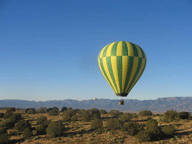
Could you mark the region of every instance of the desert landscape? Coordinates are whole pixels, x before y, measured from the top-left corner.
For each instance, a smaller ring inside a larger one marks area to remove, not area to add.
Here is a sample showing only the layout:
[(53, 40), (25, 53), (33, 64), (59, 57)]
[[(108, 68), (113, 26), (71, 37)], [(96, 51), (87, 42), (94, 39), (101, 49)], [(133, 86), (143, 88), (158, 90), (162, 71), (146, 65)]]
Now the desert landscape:
[[(20, 144), (53, 144), (57, 143), (78, 144), (110, 144), (114, 143), (135, 144), (151, 143), (160, 144), (165, 143), (170, 144), (174, 143), (185, 144), (191, 143), (192, 139), (192, 117), (188, 113), (184, 112), (177, 112), (173, 110), (169, 110), (164, 113), (152, 113), (151, 111), (147, 110), (140, 111), (139, 113), (131, 113), (121, 112), (118, 110), (111, 110), (109, 113), (104, 110), (99, 110), (95, 108), (87, 110), (79, 109), (75, 109), (64, 107), (60, 110), (56, 107), (51, 108), (47, 109), (43, 106), (42, 108), (36, 109), (31, 108), (23, 110), (13, 108), (1, 109), (0, 114), (1, 118), (0, 119), (0, 144), (6, 143), (13, 144), (13, 143)], [(145, 133), (144, 131), (150, 131), (149, 133)], [(153, 130), (150, 130), (151, 127)], [(139, 132), (143, 131), (144, 133)]]

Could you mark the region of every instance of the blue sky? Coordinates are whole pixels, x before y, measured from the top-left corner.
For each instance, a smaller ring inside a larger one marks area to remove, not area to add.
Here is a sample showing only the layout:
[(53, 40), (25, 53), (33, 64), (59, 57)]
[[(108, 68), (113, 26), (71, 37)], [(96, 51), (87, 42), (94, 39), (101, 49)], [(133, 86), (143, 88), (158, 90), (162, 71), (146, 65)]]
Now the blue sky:
[(115, 41), (122, 40), (132, 42), (138, 45), (145, 51), (147, 58), (147, 65), (143, 75), (125, 99), (137, 99), (141, 100), (156, 99), (161, 97), (192, 96), (192, 1), (188, 0), (124, 0), (120, 1), (114, 0), (36, 0), (10, 0), (6, 1), (2, 0), (0, 4), (0, 99), (16, 99), (42, 101), (71, 99), (82, 100), (97, 98), (116, 99), (121, 99), (117, 97), (100, 72), (97, 60), (98, 54), (104, 46)]

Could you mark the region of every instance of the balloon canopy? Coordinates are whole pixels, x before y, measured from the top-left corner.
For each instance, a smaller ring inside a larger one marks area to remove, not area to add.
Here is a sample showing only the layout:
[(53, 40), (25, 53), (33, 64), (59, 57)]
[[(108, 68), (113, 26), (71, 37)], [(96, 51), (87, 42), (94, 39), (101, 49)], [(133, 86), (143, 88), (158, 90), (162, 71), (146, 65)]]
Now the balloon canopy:
[(98, 63), (101, 71), (106, 80), (109, 84), (117, 96), (121, 96), (126, 97), (141, 76), (146, 66), (146, 56), (143, 50), (137, 45), (133, 43), (125, 41), (117, 41), (119, 42), (114, 42), (105, 46), (101, 51), (98, 57)]

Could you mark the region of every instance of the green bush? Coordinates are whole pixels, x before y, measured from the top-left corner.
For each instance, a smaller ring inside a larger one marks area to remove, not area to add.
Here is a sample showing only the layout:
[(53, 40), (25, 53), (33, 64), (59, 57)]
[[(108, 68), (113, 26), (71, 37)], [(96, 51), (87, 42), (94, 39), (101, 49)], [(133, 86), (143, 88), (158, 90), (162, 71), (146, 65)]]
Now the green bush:
[(135, 137), (137, 139), (142, 142), (147, 141), (151, 141), (152, 139), (152, 135), (149, 131), (145, 130), (142, 130), (144, 131), (140, 131)]
[(1, 135), (0, 136), (0, 144), (7, 144), (9, 141), (9, 135), (7, 134), (3, 134)]
[(151, 116), (153, 113), (149, 110), (143, 110), (139, 112), (139, 115), (142, 116)]
[(111, 118), (107, 121), (106, 126), (109, 130), (112, 130), (121, 129), (124, 123), (124, 122), (120, 120), (117, 118)]
[(118, 117), (123, 114), (123, 112), (121, 112), (118, 110), (112, 110), (109, 112), (107, 113), (109, 114), (113, 117), (119, 118)]
[(49, 116), (58, 116), (59, 114), (59, 110), (57, 109), (53, 109), (48, 112)]
[(7, 132), (5, 128), (0, 128), (0, 135), (8, 133)]
[(99, 110), (96, 108), (91, 108), (93, 109), (89, 110), (88, 111), (90, 115), (93, 119), (96, 118), (100, 118), (101, 114)]
[(47, 110), (48, 114), (50, 111), (56, 110), (54, 111), (59, 111), (58, 107), (54, 107), (52, 108), (48, 108)]
[(135, 113), (133, 113), (133, 118), (138, 118), (138, 115)]
[(37, 130), (33, 130), (32, 133), (32, 135), (37, 136), (35, 135), (39, 135), (38, 134)]
[(79, 109), (75, 109), (73, 110), (75, 114), (79, 112), (80, 110)]
[(65, 107), (62, 107), (61, 112), (63, 112), (67, 110), (67, 107), (63, 106)]
[(47, 121), (47, 117), (45, 116), (39, 116), (37, 119), (37, 124), (44, 124), (45, 121)]
[(51, 121), (52, 120), (47, 120), (43, 123), (45, 127), (46, 128), (47, 128)]
[(46, 129), (44, 124), (39, 124), (41, 125), (36, 126), (37, 134), (46, 134)]
[(153, 129), (157, 127), (158, 127), (158, 122), (156, 120), (152, 119), (151, 119), (147, 121), (146, 124), (147, 129)]
[[(63, 121), (66, 122), (70, 122), (72, 119), (71, 120), (72, 116), (76, 115), (75, 114), (74, 110), (70, 109), (69, 109), (63, 112)], [(75, 118), (74, 116), (73, 118)]]
[(189, 117), (189, 113), (182, 111), (184, 112), (180, 112), (178, 113), (179, 119), (188, 119)]
[(16, 119), (13, 117), (10, 118), (5, 120), (1, 125), (1, 126), (6, 128), (7, 129), (13, 128), (16, 122)]
[(4, 115), (4, 119), (6, 119), (10, 118), (13, 114), (12, 112), (6, 112)]
[(32, 130), (28, 127), (26, 127), (23, 131), (22, 133), (23, 137), (23, 138), (27, 139), (31, 137), (32, 135)]
[(103, 128), (103, 122), (99, 119), (97, 118), (91, 121), (90, 129), (92, 130), (96, 130), (100, 128), (100, 129)]
[(27, 114), (35, 114), (36, 112), (37, 111), (33, 108), (32, 108), (28, 110), (27, 109)]
[(25, 112), (26, 114), (29, 109), (30, 111), (30, 108), (26, 108), (28, 109), (25, 109)]
[(100, 111), (101, 114), (107, 114), (107, 111), (102, 109)]
[(175, 120), (178, 114), (177, 112), (172, 109), (171, 110), (167, 110), (164, 114), (164, 121), (170, 122), (171, 121)]
[(15, 123), (14, 129), (19, 130), (17, 131), (22, 131), (26, 128), (31, 126), (31, 125), (28, 121), (24, 120), (20, 120), (19, 122)]
[(0, 113), (0, 118), (4, 118), (4, 113)]
[(130, 121), (130, 123), (129, 121), (126, 125), (125, 123), (123, 127), (122, 126), (122, 131), (127, 132), (127, 134), (133, 136), (137, 134), (141, 131), (144, 130), (144, 126), (135, 122)]
[(71, 121), (77, 121), (78, 120), (78, 116), (76, 114), (71, 117)]
[(7, 108), (6, 110), (7, 114), (9, 112), (15, 112), (16, 110), (16, 108), (14, 107), (9, 107), (11, 108)]
[(63, 125), (61, 121), (55, 121), (53, 122), (52, 122), (48, 125), (47, 130), (47, 134), (51, 137), (55, 137), (64, 135), (63, 134), (64, 129), (65, 131), (65, 126)]
[(123, 113), (125, 114), (121, 115), (121, 120), (125, 122), (129, 122), (133, 117), (134, 116), (130, 113)]
[(53, 109), (55, 109), (59, 111), (59, 108), (57, 107), (53, 107)]
[(175, 126), (169, 125), (168, 126), (164, 126), (162, 129), (162, 132), (165, 134), (163, 135), (172, 136), (175, 134), (176, 130), (174, 127)]
[(156, 120), (152, 119), (151, 119), (147, 121), (146, 124), (147, 129), (146, 130), (151, 133), (152, 137), (152, 140), (157, 140), (161, 138), (162, 136), (162, 132), (160, 128), (159, 126), (158, 128), (158, 124)]
[(86, 111), (84, 112), (82, 112), (81, 115), (81, 120), (85, 122), (89, 122), (90, 120), (90, 114)]
[(37, 113), (47, 113), (47, 108), (45, 107), (41, 107), (35, 111), (39, 112)]
[(13, 118), (17, 121), (15, 122), (17, 122), (23, 119), (21, 115), (21, 113), (15, 113), (10, 117)]

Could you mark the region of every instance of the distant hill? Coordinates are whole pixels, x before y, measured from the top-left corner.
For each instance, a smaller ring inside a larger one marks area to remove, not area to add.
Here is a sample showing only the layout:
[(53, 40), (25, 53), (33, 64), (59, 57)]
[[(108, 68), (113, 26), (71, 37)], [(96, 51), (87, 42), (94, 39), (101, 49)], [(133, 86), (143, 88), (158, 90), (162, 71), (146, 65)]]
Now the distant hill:
[(46, 108), (54, 107), (58, 107), (60, 110), (63, 106), (81, 109), (89, 109), (93, 108), (104, 109), (108, 111), (114, 109), (122, 111), (125, 111), (138, 112), (145, 109), (150, 110), (153, 112), (164, 112), (167, 110), (173, 109), (177, 111), (185, 111), (192, 112), (192, 97), (168, 97), (166, 98), (159, 98), (155, 100), (144, 100), (128, 99), (124, 100), (125, 105), (118, 105), (119, 100), (101, 99), (97, 99), (97, 101), (93, 100), (83, 100), (81, 101), (68, 99), (64, 100), (41, 101), (36, 102), (36, 101), (16, 100), (12, 99), (0, 100), (0, 107), (5, 107), (26, 108), (32, 108), (32, 107), (37, 109), (40, 107), (48, 107)]

